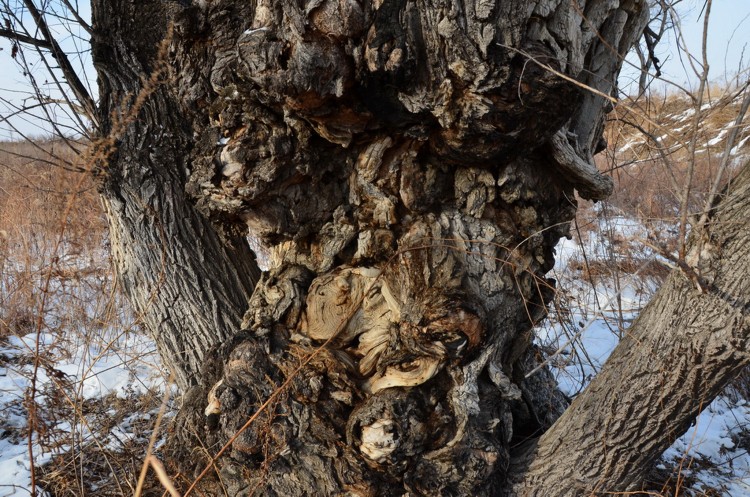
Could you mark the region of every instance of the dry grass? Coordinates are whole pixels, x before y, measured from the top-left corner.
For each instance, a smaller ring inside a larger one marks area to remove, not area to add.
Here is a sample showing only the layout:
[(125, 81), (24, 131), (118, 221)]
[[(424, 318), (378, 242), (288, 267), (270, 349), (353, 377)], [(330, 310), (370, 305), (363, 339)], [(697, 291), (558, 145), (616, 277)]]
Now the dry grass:
[[(132, 394), (123, 398), (111, 394), (103, 398), (87, 401), (82, 406), (89, 425), (95, 432), (87, 434), (88, 443), (79, 444), (73, 449), (64, 448), (47, 464), (40, 468), (40, 482), (42, 487), (53, 496), (59, 497), (66, 496), (75, 497), (87, 495), (108, 496), (133, 495), (135, 486), (154, 425), (154, 405), (158, 406), (160, 399), (158, 395), (140, 395)], [(163, 490), (155, 479), (148, 478), (144, 495), (161, 495)], [(126, 423), (132, 432), (124, 435), (119, 427)], [(100, 443), (94, 442), (95, 437)]]
[[(0, 347), (25, 340), (15, 354), (0, 356), (0, 365), (30, 385), (25, 398), (0, 406), (0, 418), (12, 414), (26, 418), (26, 426), (2, 425), (6, 435), (19, 442), (29, 437), (34, 454), (52, 454), (51, 460), (40, 469), (37, 482), (53, 495), (132, 495), (163, 394), (152, 386), (137, 384), (145, 366), (158, 371), (159, 364), (143, 364), (142, 352), (125, 349), (140, 333), (123, 299), (117, 293), (107, 251), (107, 226), (92, 177), (77, 166), (77, 156), (61, 142), (34, 143), (0, 143)], [(131, 377), (133, 388), (113, 392), (101, 399), (89, 392), (107, 372), (106, 367), (112, 367)], [(146, 495), (161, 495), (158, 482), (148, 479)]]
[[(91, 180), (86, 179), (79, 188), (80, 174), (67, 172), (47, 161), (58, 159), (30, 144), (7, 143), (0, 145), (0, 267), (3, 275), (0, 296), (0, 336), (32, 330), (41, 303), (40, 282), (46, 271), (54, 270), (61, 276), (66, 272), (70, 278), (80, 279), (85, 271), (96, 272), (102, 268), (94, 266), (94, 257), (100, 258), (106, 235), (106, 227)], [(62, 224), (67, 224), (64, 253), (54, 254)], [(55, 148), (62, 150), (67, 160), (72, 159), (71, 153), (58, 144), (46, 144), (56, 156)], [(68, 219), (63, 219), (66, 205), (72, 194), (77, 199), (68, 215)], [(80, 267), (81, 259), (90, 255), (90, 264)], [(57, 257), (55, 265), (45, 264)]]
[[(629, 104), (629, 112), (617, 108), (610, 114), (606, 135), (610, 148), (597, 158), (600, 169), (611, 171), (616, 183), (615, 192), (610, 201), (616, 206), (631, 215), (643, 219), (647, 222), (672, 221), (680, 215), (682, 197), (689, 183), (688, 209), (690, 214), (699, 214), (714, 181), (727, 145), (727, 141), (741, 107), (743, 95), (733, 88), (713, 87), (710, 94), (704, 95), (704, 104), (698, 106), (695, 100), (683, 95), (654, 95)], [(734, 152), (730, 158), (728, 170), (721, 176), (724, 183), (740, 165), (739, 161), (730, 159), (750, 152), (750, 125), (746, 122), (739, 127), (739, 132), (733, 144)]]

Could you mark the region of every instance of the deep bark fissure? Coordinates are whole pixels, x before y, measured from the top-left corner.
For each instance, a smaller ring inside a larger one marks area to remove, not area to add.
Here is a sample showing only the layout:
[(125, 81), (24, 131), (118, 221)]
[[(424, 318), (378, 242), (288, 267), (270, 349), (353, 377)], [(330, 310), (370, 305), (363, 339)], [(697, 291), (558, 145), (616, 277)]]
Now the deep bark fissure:
[(144, 91), (141, 84), (166, 61), (158, 60), (158, 46), (167, 31), (168, 13), (155, 4), (136, 7), (126, 2), (95, 2), (93, 12), (95, 30), (93, 38), (94, 61), (99, 74), (101, 104), (100, 109), (103, 137), (116, 140), (117, 146), (102, 173), (102, 196), (110, 224), (112, 253), (120, 284), (141, 321), (154, 336), (160, 355), (179, 386), (184, 389), (199, 382), (205, 352), (234, 333), (239, 326), (248, 299), (259, 273), (252, 254), (244, 240), (235, 238), (232, 245), (223, 242), (209, 222), (199, 214), (184, 192), (188, 164), (186, 153), (192, 146), (189, 121), (164, 83), (158, 88), (149, 88), (150, 96), (136, 116), (117, 116), (128, 123), (124, 129), (112, 123), (113, 114), (125, 108), (122, 103)]

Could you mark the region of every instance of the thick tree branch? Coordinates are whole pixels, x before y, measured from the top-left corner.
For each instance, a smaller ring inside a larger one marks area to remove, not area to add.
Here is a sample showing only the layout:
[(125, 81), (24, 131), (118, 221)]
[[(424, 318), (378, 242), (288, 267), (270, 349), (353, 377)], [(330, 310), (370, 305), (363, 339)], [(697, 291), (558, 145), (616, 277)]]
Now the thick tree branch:
[(748, 349), (750, 342), (750, 280), (744, 276), (750, 264), (750, 224), (741, 221), (750, 217), (750, 167), (748, 163), (738, 176), (703, 233), (692, 235), (687, 254), (694, 269), (706, 283), (703, 291), (680, 269), (673, 271), (666, 283), (628, 331), (599, 374), (563, 415), (539, 441), (536, 453), (518, 493), (525, 496), (568, 496), (637, 491), (652, 465), (680, 434), (684, 432), (697, 415), (750, 360)]

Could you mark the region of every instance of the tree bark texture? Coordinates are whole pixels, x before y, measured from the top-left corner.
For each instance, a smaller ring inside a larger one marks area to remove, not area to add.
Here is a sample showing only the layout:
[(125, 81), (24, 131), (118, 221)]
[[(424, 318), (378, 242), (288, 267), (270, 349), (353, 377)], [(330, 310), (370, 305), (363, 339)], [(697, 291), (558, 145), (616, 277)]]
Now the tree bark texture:
[[(665, 285), (630, 328), (599, 374), (539, 442), (533, 461), (520, 486), (519, 495), (569, 496), (588, 495), (613, 491), (634, 491), (639, 489), (644, 473), (678, 437), (686, 431), (697, 415), (750, 360), (750, 280), (747, 276), (750, 257), (750, 164), (745, 166), (726, 191), (706, 226), (693, 232), (687, 261), (695, 271), (674, 270)], [(559, 460), (559, 454), (565, 454), (565, 464), (550, 464), (551, 460)]]
[[(197, 473), (211, 461), (194, 457), (196, 446), (210, 456), (228, 444), (214, 477), (203, 482), (202, 492), (235, 495), (496, 495), (504, 491), (514, 447), (550, 427), (567, 405), (547, 373), (524, 378), (537, 361), (531, 338), (532, 325), (544, 317), (555, 283), (543, 277), (553, 264), (553, 249), (575, 213), (574, 187), (585, 198), (601, 199), (611, 191), (611, 182), (594, 169), (591, 159), (599, 144), (607, 100), (580, 88), (583, 84), (610, 95), (623, 55), (645, 26), (648, 9), (643, 1), (491, 1), (333, 0), (244, 2), (217, 0), (188, 5), (169, 4), (174, 26), (170, 57), (176, 79), (153, 98), (154, 111), (119, 149), (138, 153), (136, 165), (148, 158), (135, 138), (169, 130), (173, 160), (166, 167), (175, 196), (183, 185), (199, 210), (228, 236), (242, 228), (254, 232), (273, 253), (272, 268), (263, 275), (248, 303), (241, 330), (205, 357), (200, 384), (188, 393), (171, 450)], [(205, 280), (171, 269), (164, 272), (181, 296), (196, 291)], [(164, 105), (177, 122), (162, 123), (158, 105)], [(185, 248), (169, 261), (179, 267), (190, 254)], [(204, 295), (186, 295), (200, 305)], [(139, 274), (129, 285), (143, 285)]]
[[(167, 31), (169, 14), (160, 2), (92, 1), (95, 32), (92, 41), (94, 63), (99, 75), (101, 105), (99, 111), (104, 136), (115, 139), (117, 147), (101, 169), (102, 198), (109, 220), (113, 259), (118, 273), (118, 281), (145, 327), (152, 333), (163, 361), (183, 390), (199, 382), (204, 352), (237, 331), (259, 272), (254, 257), (243, 239), (236, 237), (226, 242), (189, 200), (184, 187), (190, 166), (188, 154), (193, 143), (190, 122), (169, 88), (159, 86), (136, 115), (128, 116), (129, 108), (143, 89), (143, 84), (165, 61), (158, 61), (158, 48)], [(115, 121), (119, 119), (130, 123), (119, 131)]]
[[(590, 157), (599, 148), (607, 100), (583, 87), (611, 94), (623, 56), (647, 22), (647, 6), (642, 0), (472, 0), (384, 0), (147, 1), (93, 1), (94, 59), (99, 74), (103, 131), (116, 133), (116, 150), (102, 171), (102, 192), (111, 222), (113, 252), (120, 280), (186, 394), (170, 449), (190, 481), (224, 445), (228, 447), (200, 488), (207, 495), (497, 495), (506, 491), (515, 447), (547, 430), (567, 406), (547, 372), (524, 377), (537, 363), (530, 330), (544, 315), (555, 284), (543, 276), (553, 265), (553, 249), (575, 212), (574, 188), (585, 198), (600, 199), (611, 193), (612, 182), (597, 171)], [(256, 266), (241, 237), (248, 229), (273, 251), (272, 265), (251, 293)], [(123, 102), (135, 102), (144, 84), (149, 90), (145, 103), (122, 129)], [(145, 81), (168, 65), (170, 80), (157, 86)], [(166, 57), (156, 47), (172, 31)]]

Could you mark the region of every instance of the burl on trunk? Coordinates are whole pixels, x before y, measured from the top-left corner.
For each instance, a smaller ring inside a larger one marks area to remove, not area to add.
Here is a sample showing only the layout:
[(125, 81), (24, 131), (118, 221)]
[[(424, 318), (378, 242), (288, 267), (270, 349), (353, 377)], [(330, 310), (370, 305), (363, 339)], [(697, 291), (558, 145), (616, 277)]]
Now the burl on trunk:
[(201, 470), (210, 460), (189, 455), (200, 442), (211, 457), (230, 440), (212, 484), (232, 495), (494, 495), (502, 491), (515, 446), (549, 427), (567, 405), (546, 372), (524, 379), (537, 360), (531, 338), (532, 325), (544, 317), (555, 283), (543, 277), (553, 264), (553, 249), (576, 211), (574, 188), (585, 198), (600, 199), (611, 193), (612, 183), (597, 171), (591, 159), (600, 143), (602, 123), (622, 57), (645, 25), (648, 9), (643, 1), (492, 1), (334, 0), (241, 2), (216, 0), (170, 10), (175, 29), (170, 62), (176, 67), (173, 85), (159, 94), (179, 122), (181, 140), (171, 150), (186, 156), (175, 164), (198, 210), (230, 240), (249, 230), (272, 252), (272, 263), (255, 288), (242, 323), (223, 344), (205, 356), (200, 385), (188, 392), (174, 446)]

